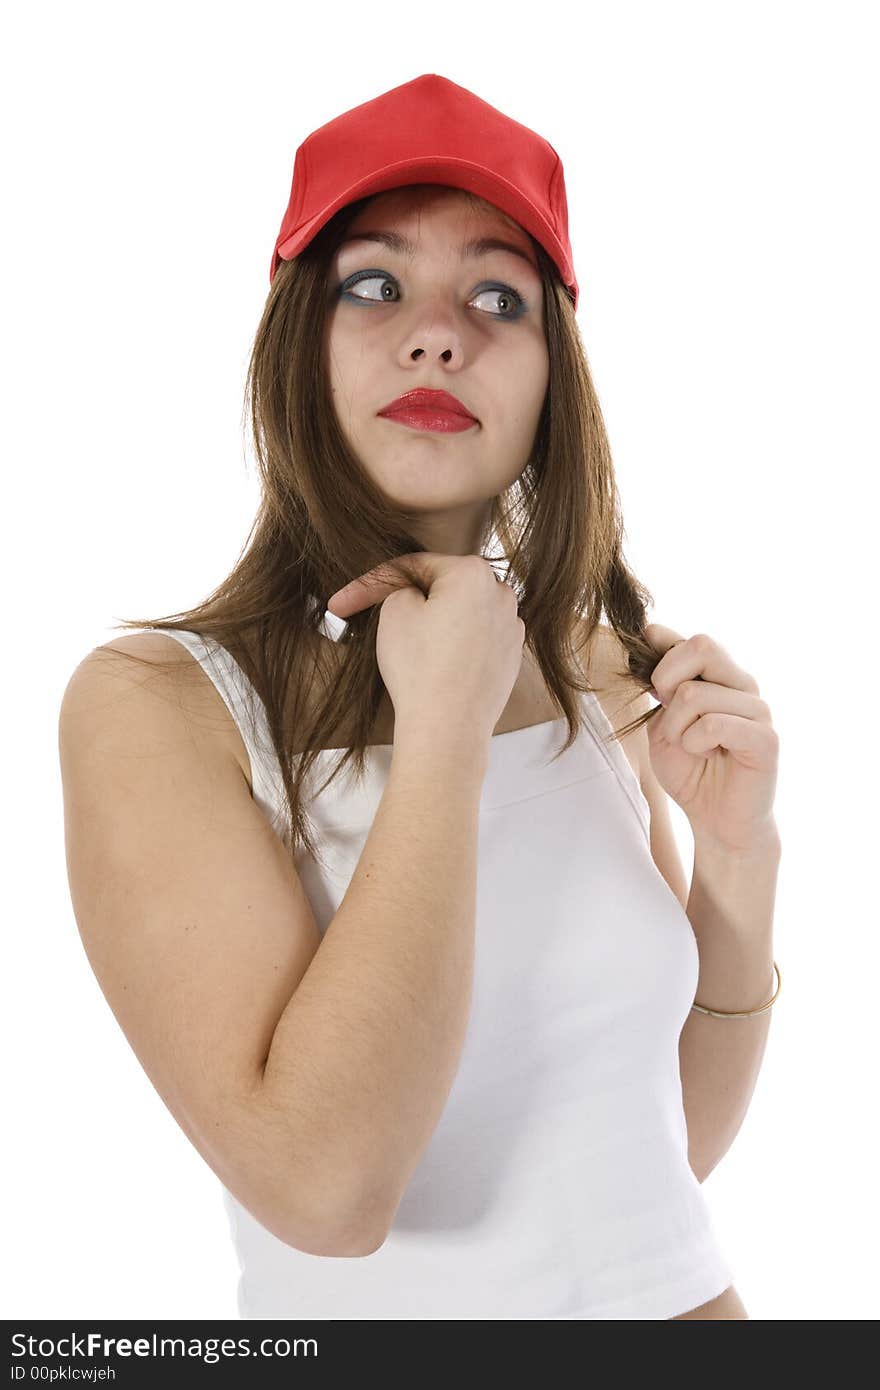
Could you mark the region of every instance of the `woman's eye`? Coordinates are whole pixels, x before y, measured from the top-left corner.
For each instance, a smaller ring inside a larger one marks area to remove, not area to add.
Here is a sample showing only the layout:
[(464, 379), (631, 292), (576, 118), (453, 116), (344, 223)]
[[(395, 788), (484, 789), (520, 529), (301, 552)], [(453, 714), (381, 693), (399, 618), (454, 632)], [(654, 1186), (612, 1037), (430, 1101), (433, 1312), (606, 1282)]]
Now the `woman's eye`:
[[(397, 287), (396, 281), (391, 276), (375, 274), (367, 274), (356, 279), (344, 282), (340, 289), (340, 294), (344, 297), (372, 302), (396, 302), (386, 290), (394, 291)], [(525, 303), (521, 296), (512, 288), (501, 286), (494, 286), (479, 290), (471, 302), (497, 295), (500, 311), (484, 310), (492, 316), (502, 318), (516, 318), (525, 307)], [(377, 283), (381, 288), (378, 295), (362, 293), (361, 287)]]
[[(349, 286), (348, 293), (350, 297), (359, 298), (375, 298), (370, 295), (365, 295), (360, 292), (360, 287), (368, 284), (377, 283), (383, 286), (394, 286), (394, 282), (387, 276), (373, 275), (363, 277), (358, 280), (347, 282)], [(381, 295), (382, 300), (389, 302), (383, 288)], [(351, 294), (357, 286), (359, 292), (356, 294)], [(345, 285), (341, 288), (345, 291)]]
[(517, 317), (525, 303), (515, 290), (502, 287), (495, 287), (479, 291), (474, 300), (493, 295), (499, 296), (499, 302), (503, 309), (499, 317)]

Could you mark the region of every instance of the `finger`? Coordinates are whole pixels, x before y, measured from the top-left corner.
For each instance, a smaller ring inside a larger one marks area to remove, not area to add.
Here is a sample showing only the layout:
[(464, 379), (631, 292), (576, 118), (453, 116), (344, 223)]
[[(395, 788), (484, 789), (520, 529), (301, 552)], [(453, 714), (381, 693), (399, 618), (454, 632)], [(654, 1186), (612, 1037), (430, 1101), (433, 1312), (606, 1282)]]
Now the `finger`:
[[(762, 724), (770, 724), (772, 720), (771, 711), (763, 700), (747, 692), (703, 681), (694, 681), (681, 684), (671, 702), (653, 723), (655, 734), (668, 743), (681, 744), (689, 729), (713, 714), (731, 715)], [(688, 751), (697, 751), (693, 745), (688, 745)]]
[(687, 639), (682, 638), (671, 629), (654, 624), (646, 628), (646, 635), (650, 632), (649, 642), (665, 652), (652, 671), (651, 682), (659, 697), (668, 705), (680, 685), (686, 681), (700, 680), (739, 690), (755, 696), (760, 694), (758, 685), (750, 673), (736, 663), (730, 655), (720, 644), (705, 633), (699, 633)]
[(426, 598), (432, 586), (463, 564), (478, 561), (482, 567), (488, 566), (496, 579), (503, 583), (485, 557), (453, 555), (440, 552), (419, 551), (406, 553), (384, 562), (348, 583), (331, 595), (327, 601), (327, 608), (335, 617), (344, 618), (382, 601), (392, 593), (409, 585), (419, 589)]
[(778, 734), (772, 726), (747, 717), (713, 711), (704, 715), (686, 729), (681, 740), (681, 747), (686, 753), (707, 758), (718, 752), (725, 751), (735, 755), (741, 763), (756, 770), (762, 770), (771, 765), (778, 752)]
[(374, 572), (369, 572), (349, 582), (329, 597), (326, 608), (337, 617), (345, 618), (370, 606), (387, 596), (388, 586), (381, 584)]
[(362, 575), (350, 581), (330, 596), (327, 602), (327, 609), (337, 617), (344, 618), (381, 602), (391, 594), (408, 583), (415, 586), (414, 575), (424, 579), (429, 585), (437, 576), (439, 563), (449, 558), (433, 552), (412, 552), (397, 557), (391, 562), (384, 562)]
[(684, 635), (669, 627), (658, 623), (647, 624), (644, 630), (644, 634), (650, 645), (658, 649), (661, 654), (675, 643), (686, 640)]

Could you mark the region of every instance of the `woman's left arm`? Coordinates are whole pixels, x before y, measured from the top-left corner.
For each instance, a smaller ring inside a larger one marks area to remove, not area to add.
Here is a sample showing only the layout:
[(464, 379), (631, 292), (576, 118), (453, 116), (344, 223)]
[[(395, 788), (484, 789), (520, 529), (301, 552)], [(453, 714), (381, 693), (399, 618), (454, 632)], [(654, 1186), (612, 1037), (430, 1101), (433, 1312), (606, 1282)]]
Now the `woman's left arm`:
[[(696, 1001), (706, 1007), (728, 1012), (756, 1009), (772, 997), (774, 990), (773, 914), (781, 848), (778, 842), (750, 859), (695, 850), (694, 867), (686, 911), (698, 943), (699, 969)], [(690, 1164), (701, 1183), (729, 1149), (745, 1118), (761, 1068), (773, 1008), (746, 1019), (720, 1019), (691, 1010), (679, 1038), (680, 1068)]]
[[(651, 678), (664, 709), (649, 721), (643, 777), (649, 802), (662, 790), (683, 809), (694, 835), (694, 867), (685, 909), (697, 941), (700, 960), (696, 1002), (724, 1012), (756, 1009), (773, 995), (773, 920), (781, 843), (773, 812), (778, 765), (778, 738), (756, 682), (706, 633), (686, 639), (669, 628), (652, 623), (645, 634), (661, 656)], [(734, 1141), (751, 1101), (766, 1046), (772, 1008), (751, 1018), (720, 1019), (691, 1010), (682, 1030), (679, 1047), (683, 1099), (688, 1131), (690, 1164), (702, 1182)]]

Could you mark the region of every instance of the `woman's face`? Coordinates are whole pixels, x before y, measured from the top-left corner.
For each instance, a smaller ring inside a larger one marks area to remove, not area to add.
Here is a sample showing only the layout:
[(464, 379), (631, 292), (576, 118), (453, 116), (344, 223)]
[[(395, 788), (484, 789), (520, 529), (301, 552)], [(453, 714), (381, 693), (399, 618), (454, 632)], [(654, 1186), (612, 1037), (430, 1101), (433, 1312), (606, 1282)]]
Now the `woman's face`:
[[(330, 384), (338, 420), (349, 446), (390, 501), (418, 513), (417, 539), (429, 549), (458, 555), (477, 551), (491, 500), (519, 477), (529, 459), (549, 379), (549, 360), (544, 330), (542, 282), (529, 236), (502, 212), (486, 204), (474, 209), (456, 189), (436, 186), (427, 191), (396, 189), (377, 196), (357, 215), (331, 264), (328, 285), (329, 306), (325, 341)], [(421, 429), (378, 414), (395, 398), (417, 388), (449, 391), (477, 418), (475, 425), (457, 433)], [(522, 250), (523, 256), (497, 249), (467, 255), (464, 244), (479, 238), (499, 238)], [(411, 252), (362, 238), (366, 232), (396, 233), (412, 244)]]

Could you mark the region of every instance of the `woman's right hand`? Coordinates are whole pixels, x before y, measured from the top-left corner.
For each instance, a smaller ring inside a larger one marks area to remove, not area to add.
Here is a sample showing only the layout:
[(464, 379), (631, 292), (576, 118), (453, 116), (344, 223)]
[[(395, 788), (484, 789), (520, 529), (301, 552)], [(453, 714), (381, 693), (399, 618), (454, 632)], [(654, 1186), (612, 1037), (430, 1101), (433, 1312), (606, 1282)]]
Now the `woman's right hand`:
[(416, 584), (403, 582), (381, 565), (348, 583), (328, 598), (327, 610), (343, 619), (378, 602), (381, 606), (376, 642), (377, 664), (395, 709), (395, 725), (422, 726), (438, 719), (457, 728), (470, 721), (491, 738), (520, 671), (526, 626), (518, 616), (516, 594), (510, 586), (498, 581), (488, 561), (474, 553), (462, 556), (431, 552), (413, 552), (396, 558), (394, 564), (421, 580), (428, 589), (427, 598)]

